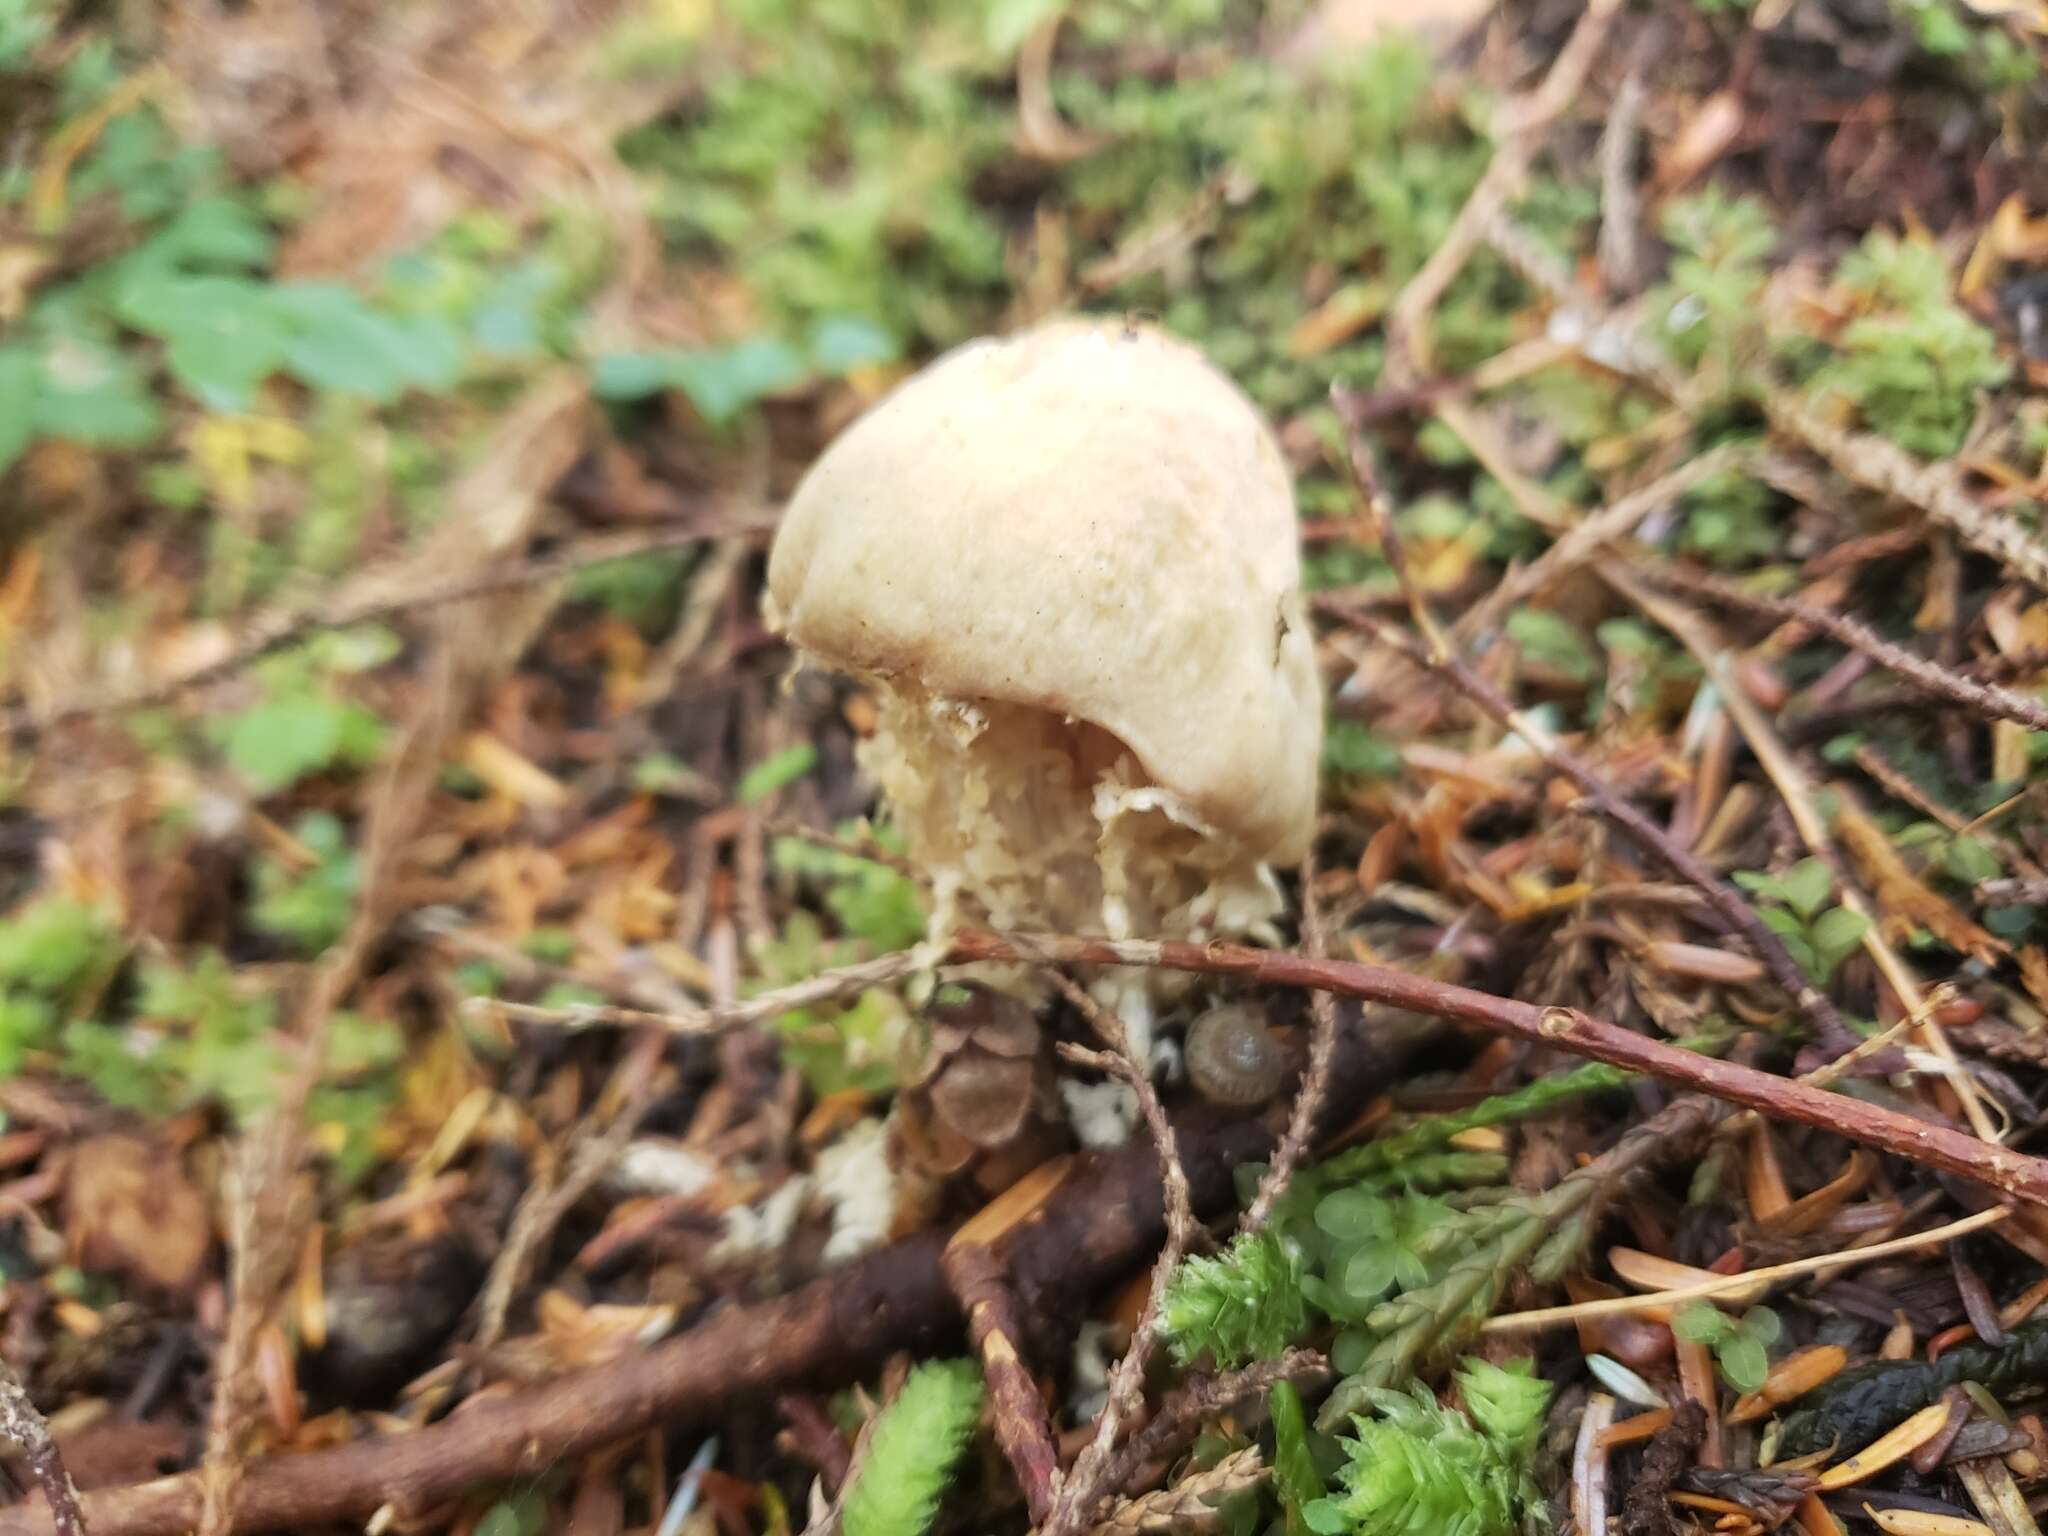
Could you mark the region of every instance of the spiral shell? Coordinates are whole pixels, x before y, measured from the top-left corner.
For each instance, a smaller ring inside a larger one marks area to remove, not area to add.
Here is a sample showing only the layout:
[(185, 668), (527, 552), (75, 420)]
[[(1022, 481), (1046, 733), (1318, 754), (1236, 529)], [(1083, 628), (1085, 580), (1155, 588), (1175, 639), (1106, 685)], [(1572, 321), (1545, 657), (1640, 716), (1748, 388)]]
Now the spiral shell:
[(1286, 1074), (1285, 1052), (1267, 1029), (1260, 1010), (1243, 1004), (1229, 1004), (1210, 1009), (1188, 1026), (1184, 1047), (1185, 1061), (1189, 1076), (1197, 1091), (1212, 1102), (1237, 1106), (1264, 1104), (1279, 1088)]

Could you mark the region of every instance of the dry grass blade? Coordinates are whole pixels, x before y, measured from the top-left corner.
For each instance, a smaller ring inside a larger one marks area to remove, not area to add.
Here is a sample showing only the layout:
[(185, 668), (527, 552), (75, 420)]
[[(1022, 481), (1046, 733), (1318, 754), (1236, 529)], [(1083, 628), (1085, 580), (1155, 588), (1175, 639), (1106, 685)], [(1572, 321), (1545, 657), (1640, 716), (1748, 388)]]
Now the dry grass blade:
[(1483, 1326), (1485, 1332), (1519, 1332), (1576, 1322), (1583, 1318), (1667, 1309), (1694, 1300), (1752, 1296), (1775, 1282), (1838, 1267), (1846, 1261), (1858, 1263), (1895, 1253), (1919, 1250), (1942, 1244), (2010, 1218), (2012, 1212), (1996, 1206), (1925, 1233), (1851, 1249), (1634, 1296), (1613, 1297), (1492, 1317)]

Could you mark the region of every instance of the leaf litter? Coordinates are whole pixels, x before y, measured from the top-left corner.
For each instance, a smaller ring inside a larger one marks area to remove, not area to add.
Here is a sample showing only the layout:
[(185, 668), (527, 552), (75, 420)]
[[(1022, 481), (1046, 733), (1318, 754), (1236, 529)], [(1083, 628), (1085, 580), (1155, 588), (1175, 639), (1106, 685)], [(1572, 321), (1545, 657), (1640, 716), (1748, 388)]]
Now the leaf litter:
[[(0, 0), (1, 661), (11, 735), (0, 824), (0, 1306), (13, 1530), (785, 1531), (805, 1528), (1497, 1532), (1593, 1520), (1606, 1530), (2029, 1531), (2048, 1496), (2039, 1306), (2048, 1217), (2027, 1193), (2048, 1047), (2048, 733), (2042, 23), (2023, 6), (1529, 1), (1418, 19), (1380, 6), (735, 0), (445, 16), (336, 5), (134, 14)], [(854, 761), (877, 719), (870, 689), (790, 664), (762, 603), (762, 553), (795, 480), (854, 416), (946, 346), (1072, 308), (1177, 332), (1237, 379), (1273, 423), (1295, 482), (1327, 720), (1314, 864), (1281, 878), (1306, 923), (1264, 936), (1404, 1001), (1338, 1001), (1212, 951), (1160, 1033), (1227, 1006), (1287, 1073), (1262, 1103), (1211, 1102), (1163, 1055), (1154, 1117), (1125, 1148), (1081, 1148), (1079, 1105), (1112, 1103), (1136, 1071), (1081, 992), (1022, 1004), (927, 946), (928, 891)], [(1674, 1083), (1573, 1061), (1578, 1014), (1689, 1053)], [(1537, 1005), (1556, 1028), (1487, 1042), (1458, 988)], [(1837, 1124), (1779, 1116), (1799, 1076), (1844, 1101)], [(1154, 1147), (1185, 1172), (1186, 1205), (1165, 1214)]]

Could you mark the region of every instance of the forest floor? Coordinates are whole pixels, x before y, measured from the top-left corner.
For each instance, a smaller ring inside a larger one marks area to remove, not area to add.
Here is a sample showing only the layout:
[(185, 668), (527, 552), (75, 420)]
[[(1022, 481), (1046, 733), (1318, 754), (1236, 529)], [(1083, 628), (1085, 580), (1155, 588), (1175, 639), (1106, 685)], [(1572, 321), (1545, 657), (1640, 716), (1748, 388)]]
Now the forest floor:
[[(0, 1531), (724, 1532), (1434, 1531), (2031, 1533), (2048, 1496), (2048, 1162), (2036, 1157), (2048, 1043), (2048, 14), (2041, 0), (1514, 0), (1498, 9), (1379, 0), (572, 0), (397, 6), (357, 0), (0, 1), (0, 1358)], [(1019, 949), (972, 927), (925, 944), (930, 901), (853, 760), (874, 703), (849, 681), (793, 665), (759, 602), (779, 504), (837, 431), (946, 347), (1075, 309), (1159, 324), (1199, 344), (1267, 412), (1294, 473), (1328, 723), (1315, 860), (1280, 878), (1307, 922), (1262, 951), (1034, 941), (1030, 965), (1084, 982), (1112, 960), (1204, 972), (1197, 997), (1258, 1007), (1278, 1082), (1250, 1105), (1162, 1070), (1155, 1119), (1122, 1148), (1083, 1148), (1048, 1081), (1137, 1073), (1077, 988), (1028, 1016), (933, 976)], [(1294, 1175), (1232, 1233), (1280, 1148)]]

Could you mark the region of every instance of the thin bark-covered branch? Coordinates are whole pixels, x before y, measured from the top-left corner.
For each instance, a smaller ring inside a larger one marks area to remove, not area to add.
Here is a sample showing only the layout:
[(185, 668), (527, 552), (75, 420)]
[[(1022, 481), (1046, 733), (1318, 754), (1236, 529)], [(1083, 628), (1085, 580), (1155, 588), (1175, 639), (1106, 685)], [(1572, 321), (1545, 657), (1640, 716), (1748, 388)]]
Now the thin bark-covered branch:
[(1803, 624), (1866, 656), (1932, 696), (1945, 699), (1990, 718), (2012, 720), (2033, 730), (2048, 730), (2048, 705), (2000, 684), (1972, 679), (1883, 638), (1861, 621), (1807, 602), (1754, 592), (1724, 578), (1670, 564), (1637, 565), (1635, 575), (1651, 584), (1703, 597), (1715, 603)]
[(1232, 945), (1033, 936), (1023, 946), (995, 933), (966, 929), (954, 936), (952, 959), (964, 961), (1016, 961), (1047, 953), (1065, 963), (1151, 966), (1235, 978), (1253, 984), (1315, 990), (1468, 1024), (1632, 1070), (1773, 1116), (1812, 1126), (2031, 1201), (2048, 1203), (2048, 1161), (1917, 1119), (1766, 1072), (1697, 1054), (1569, 1008), (1544, 1007), (1384, 967)]

